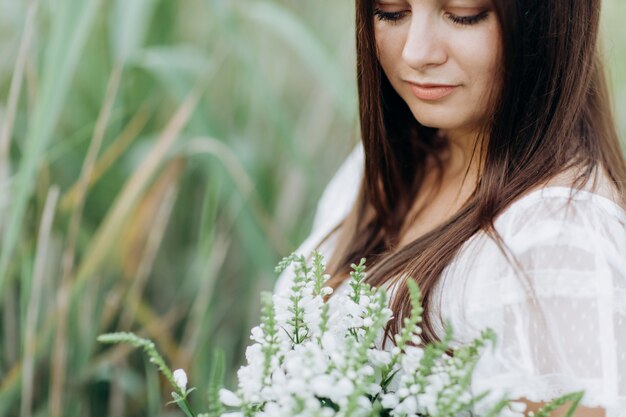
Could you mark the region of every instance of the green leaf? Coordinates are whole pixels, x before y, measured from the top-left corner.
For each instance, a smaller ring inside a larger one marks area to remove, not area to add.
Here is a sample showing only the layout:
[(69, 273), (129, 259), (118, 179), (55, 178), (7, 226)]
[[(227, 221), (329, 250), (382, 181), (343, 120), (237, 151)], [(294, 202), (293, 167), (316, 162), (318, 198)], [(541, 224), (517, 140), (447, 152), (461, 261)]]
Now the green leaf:
[(115, 0), (110, 18), (110, 32), (113, 55), (118, 62), (125, 62), (143, 46), (144, 40), (149, 26), (151, 22), (155, 7), (159, 3), (155, 0), (135, 0), (131, 1), (121, 0)]
[(223, 384), (223, 381), (225, 369), (225, 362), (223, 350), (216, 349), (213, 354), (212, 367), (211, 367), (209, 387), (207, 395), (208, 399), (208, 417), (220, 417), (223, 412), (224, 414), (224, 409), (219, 398), (219, 391)]

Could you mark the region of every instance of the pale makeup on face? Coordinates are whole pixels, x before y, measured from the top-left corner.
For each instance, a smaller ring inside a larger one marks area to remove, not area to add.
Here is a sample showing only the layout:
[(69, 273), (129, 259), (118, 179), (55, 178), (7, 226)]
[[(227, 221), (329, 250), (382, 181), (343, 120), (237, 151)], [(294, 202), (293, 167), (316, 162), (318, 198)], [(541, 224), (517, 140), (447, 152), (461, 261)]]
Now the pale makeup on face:
[(490, 0), (382, 0), (373, 2), (375, 35), (379, 61), (392, 86), (407, 104), (415, 118), (423, 125), (440, 129), (465, 157), (473, 147), (477, 131), (489, 117), (490, 100), (497, 92), (500, 76), (501, 36), (500, 27)]

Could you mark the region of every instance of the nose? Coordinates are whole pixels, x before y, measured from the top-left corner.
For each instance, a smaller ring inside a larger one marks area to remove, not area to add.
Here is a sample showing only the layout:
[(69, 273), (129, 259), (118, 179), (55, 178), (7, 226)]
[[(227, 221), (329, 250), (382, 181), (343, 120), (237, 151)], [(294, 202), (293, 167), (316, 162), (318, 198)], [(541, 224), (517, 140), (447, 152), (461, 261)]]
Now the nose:
[(420, 13), (414, 10), (411, 16), (411, 20), (402, 54), (404, 61), (412, 68), (418, 71), (422, 71), (428, 68), (444, 64), (448, 60), (448, 55), (445, 46), (445, 38), (438, 33), (436, 21), (437, 17), (424, 13)]

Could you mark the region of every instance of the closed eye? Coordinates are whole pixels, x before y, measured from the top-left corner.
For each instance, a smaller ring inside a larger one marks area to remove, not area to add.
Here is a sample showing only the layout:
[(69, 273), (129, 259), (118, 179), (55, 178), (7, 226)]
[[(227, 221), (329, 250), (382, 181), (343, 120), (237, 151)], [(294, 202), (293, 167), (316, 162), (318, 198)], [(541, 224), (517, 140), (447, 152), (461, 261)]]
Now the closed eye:
[(386, 12), (378, 8), (374, 8), (374, 15), (381, 21), (396, 22), (400, 20), (406, 16), (410, 12), (406, 11), (400, 11)]
[(456, 24), (463, 25), (467, 26), (476, 24), (486, 19), (489, 15), (489, 11), (485, 10), (480, 13), (475, 15), (464, 16), (457, 15), (450, 13), (446, 13), (447, 18)]

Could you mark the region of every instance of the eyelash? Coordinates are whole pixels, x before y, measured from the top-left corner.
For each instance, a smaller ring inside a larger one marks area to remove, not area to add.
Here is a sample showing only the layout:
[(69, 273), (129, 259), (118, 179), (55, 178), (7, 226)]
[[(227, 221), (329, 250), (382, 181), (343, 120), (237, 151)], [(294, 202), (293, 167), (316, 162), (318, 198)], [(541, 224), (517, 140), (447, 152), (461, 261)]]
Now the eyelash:
[[(456, 24), (467, 26), (473, 25), (478, 23), (485, 19), (488, 15), (488, 11), (484, 11), (476, 15), (468, 16), (458, 16), (450, 13), (446, 13), (447, 18)], [(394, 23), (398, 21), (406, 15), (407, 11), (389, 12), (385, 12), (378, 8), (374, 8), (374, 15), (381, 21), (386, 21)]]
[(447, 15), (449, 19), (453, 22), (457, 24), (464, 25), (473, 25), (478, 23), (482, 21), (488, 17), (488, 11), (484, 11), (476, 15), (470, 16), (458, 16), (448, 13)]
[(402, 11), (394, 12), (384, 12), (380, 9), (375, 7), (374, 12), (374, 16), (375, 16), (381, 21), (397, 22), (399, 20), (404, 16), (406, 12)]

